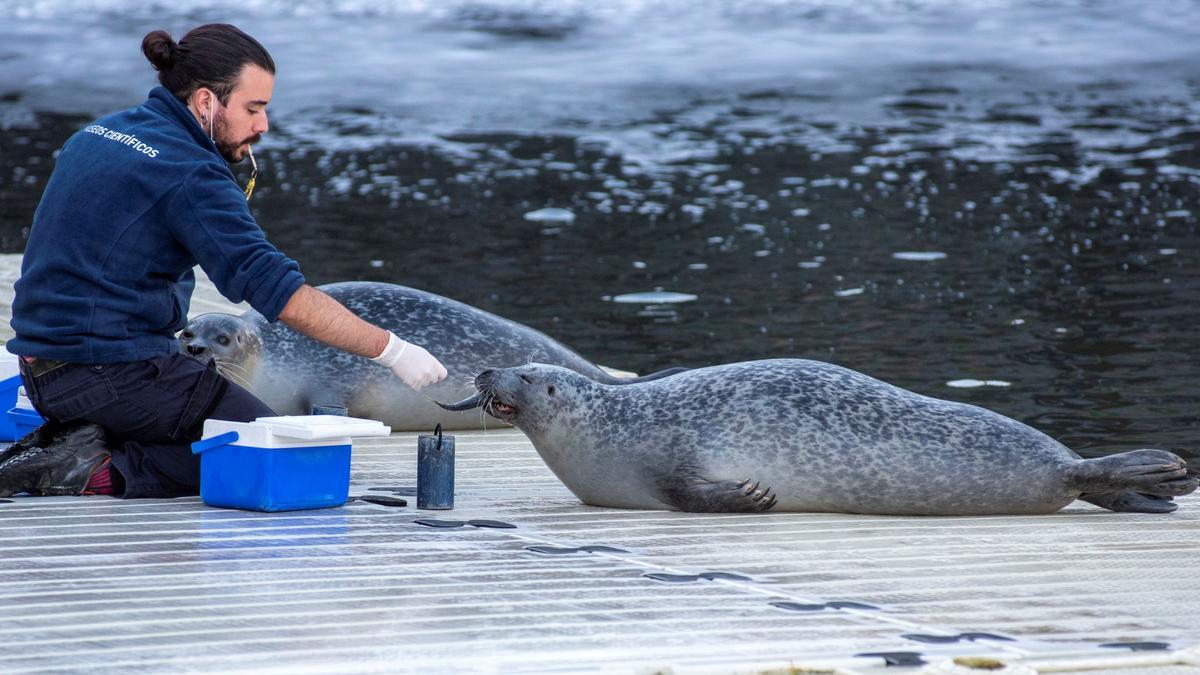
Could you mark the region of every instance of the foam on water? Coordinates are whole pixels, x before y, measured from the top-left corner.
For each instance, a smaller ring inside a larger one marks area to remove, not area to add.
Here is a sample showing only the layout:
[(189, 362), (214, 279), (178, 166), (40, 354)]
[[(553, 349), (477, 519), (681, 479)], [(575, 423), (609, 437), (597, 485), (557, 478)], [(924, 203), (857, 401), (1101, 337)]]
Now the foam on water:
[(575, 214), (568, 210), (559, 208), (545, 208), (530, 212), (524, 214), (524, 219), (533, 222), (560, 223), (568, 224), (575, 220)]
[(696, 301), (699, 297), (693, 294), (664, 291), (652, 291), (617, 295), (610, 298), (612, 302), (624, 304), (672, 304)]
[[(147, 30), (162, 27), (177, 34), (205, 20), (235, 21), (271, 49), (280, 71), (272, 109), (276, 130), (264, 143), (350, 149), (400, 141), (437, 144), (453, 153), (456, 133), (488, 132), (592, 134), (634, 166), (692, 165), (719, 155), (724, 147), (781, 143), (802, 144), (826, 154), (853, 150), (862, 126), (887, 125), (892, 131), (880, 157), (846, 168), (847, 176), (816, 177), (810, 187), (847, 189), (855, 181), (899, 181), (918, 148), (941, 147), (962, 160), (1001, 161), (1056, 155), (1028, 142), (1031, 135), (1081, 144), (1080, 166), (1052, 168), (1059, 181), (1088, 182), (1103, 168), (1149, 159), (1169, 163), (1171, 153), (1148, 159), (1144, 147), (1200, 121), (1194, 94), (1194, 67), (1200, 35), (1200, 2), (1145, 3), (1137, 0), (971, 1), (929, 0), (754, 0), (733, 4), (717, 0), (623, 0), (601, 3), (573, 0), (191, 0), (146, 3), (140, 0), (33, 0), (0, 4), (0, 125), (27, 122), (33, 109), (98, 115), (142, 99), (154, 76), (136, 47)], [(1145, 118), (1178, 120), (1159, 131), (1144, 131)], [(1107, 104), (1099, 111), (1088, 101), (1094, 91), (1103, 91)], [(560, 163), (546, 169), (568, 172), (575, 169)], [(739, 190), (727, 183), (713, 190)]]
[(893, 253), (892, 257), (898, 260), (913, 261), (933, 261), (945, 259), (948, 256), (942, 252), (901, 251)]
[(1012, 383), (1001, 380), (988, 380), (966, 379), (956, 379), (946, 383), (947, 386), (954, 388), (967, 389), (985, 387), (1009, 387)]

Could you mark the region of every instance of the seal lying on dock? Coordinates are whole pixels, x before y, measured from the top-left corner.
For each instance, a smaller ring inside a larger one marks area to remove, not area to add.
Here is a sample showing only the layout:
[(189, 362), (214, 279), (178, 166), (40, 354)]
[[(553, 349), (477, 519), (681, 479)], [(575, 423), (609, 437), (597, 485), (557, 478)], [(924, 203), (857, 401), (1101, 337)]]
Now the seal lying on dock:
[(483, 372), (476, 379), (477, 395), (447, 408), (459, 410), (479, 407), (522, 430), (557, 477), (586, 504), (609, 507), (714, 512), (789, 511), (927, 515), (1037, 514), (1055, 512), (1078, 498), (1115, 510), (1167, 512), (1176, 508), (1169, 498), (1197, 490), (1197, 477), (1178, 456), (1162, 450), (1138, 450), (1086, 461), (1058, 442), (1024, 424), (979, 407), (922, 396), (839, 366), (806, 360), (784, 359), (739, 363), (692, 370), (661, 380), (614, 388), (558, 367), (539, 364)]
[(251, 391), (280, 414), (307, 414), (314, 403), (346, 406), (350, 415), (380, 420), (397, 430), (432, 430), (438, 423), (447, 429), (481, 428), (486, 418), (481, 414), (449, 413), (439, 408), (432, 400), (454, 400), (472, 391), (471, 379), (489, 365), (518, 365), (536, 361), (563, 366), (597, 381), (615, 385), (670, 375), (681, 368), (633, 379), (616, 378), (547, 335), (523, 325), (445, 297), (402, 286), (369, 282), (344, 282), (318, 287), (362, 318), (428, 349), (449, 370), (446, 380), (417, 392), (406, 386), (387, 369), (364, 358), (338, 350), (301, 335), (280, 322), (270, 323), (253, 309), (240, 316), (212, 312), (193, 318), (179, 335), (183, 351), (203, 361), (215, 360), (222, 374)]

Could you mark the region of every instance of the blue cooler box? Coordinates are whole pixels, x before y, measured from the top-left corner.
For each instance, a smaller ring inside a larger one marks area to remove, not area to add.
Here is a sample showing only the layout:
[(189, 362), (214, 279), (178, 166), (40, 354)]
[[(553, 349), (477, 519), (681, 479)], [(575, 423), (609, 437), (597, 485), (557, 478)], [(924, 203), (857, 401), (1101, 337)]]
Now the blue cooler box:
[(15, 403), (13, 407), (8, 409), (4, 417), (6, 421), (13, 429), (14, 436), (12, 440), (17, 440), (32, 432), (45, 423), (45, 419), (35, 410), (25, 393), (25, 389), (22, 385), (18, 389)]
[(327, 415), (267, 417), (244, 423), (210, 419), (205, 421), (202, 440), (192, 443), (193, 452), (201, 455), (200, 495), (203, 502), (211, 506), (270, 512), (331, 507), (344, 504), (348, 497), (352, 438), (358, 436), (388, 436), (390, 428), (374, 420)]
[[(0, 411), (9, 411), (16, 406), (18, 391), (22, 384), (16, 355), (0, 350)], [(13, 420), (6, 414), (0, 416), (0, 441), (12, 441), (21, 438), (23, 434), (19, 434)]]

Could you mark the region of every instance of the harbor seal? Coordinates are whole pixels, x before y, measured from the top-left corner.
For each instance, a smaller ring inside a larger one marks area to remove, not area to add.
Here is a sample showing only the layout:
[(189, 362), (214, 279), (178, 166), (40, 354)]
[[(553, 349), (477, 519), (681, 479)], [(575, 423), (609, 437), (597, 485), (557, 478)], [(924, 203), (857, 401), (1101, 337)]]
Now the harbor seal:
[(1166, 512), (1176, 508), (1169, 498), (1196, 490), (1197, 477), (1176, 454), (1160, 450), (1135, 450), (1097, 459), (1083, 459), (1063, 445), (1027, 425), (979, 407), (922, 396), (842, 367), (808, 360), (780, 359), (736, 363), (687, 371), (666, 379), (618, 387), (594, 382), (562, 368), (540, 364), (485, 371), (476, 378), (477, 393), (449, 409), (481, 408), (523, 431), (555, 475), (585, 504), (606, 507), (714, 512), (796, 511), (912, 515), (1049, 514), (1080, 498), (1114, 509)]
[(240, 316), (212, 312), (194, 317), (180, 334), (181, 351), (203, 361), (215, 360), (221, 373), (253, 393), (280, 414), (307, 414), (314, 403), (344, 406), (352, 416), (379, 420), (397, 430), (431, 430), (439, 423), (447, 430), (483, 427), (485, 415), (446, 412), (433, 403), (431, 399), (452, 400), (472, 391), (471, 379), (488, 365), (518, 365), (534, 361), (556, 364), (610, 385), (669, 375), (678, 369), (632, 379), (616, 378), (557, 341), (532, 328), (439, 295), (392, 284), (369, 282), (342, 282), (318, 287), (362, 318), (430, 350), (449, 371), (446, 380), (417, 392), (406, 386), (387, 369), (366, 359), (307, 338), (279, 322), (271, 323), (253, 309)]

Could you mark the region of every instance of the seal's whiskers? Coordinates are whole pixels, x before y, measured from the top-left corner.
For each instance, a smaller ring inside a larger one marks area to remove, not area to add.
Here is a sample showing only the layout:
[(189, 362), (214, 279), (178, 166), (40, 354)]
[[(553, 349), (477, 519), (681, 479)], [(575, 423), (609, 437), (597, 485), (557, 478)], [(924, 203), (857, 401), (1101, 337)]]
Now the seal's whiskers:
[(487, 407), (491, 394), (485, 394), (484, 398), (479, 408), (480, 422), (483, 430), (487, 431), (487, 418), (488, 416), (486, 412)]
[(231, 371), (236, 371), (243, 376), (248, 372), (248, 368), (240, 364), (220, 359), (215, 359), (218, 369), (223, 368), (227, 369)]
[(234, 371), (231, 364), (216, 361), (216, 368), (219, 373), (231, 381), (245, 389), (250, 390), (251, 388), (249, 383), (244, 376), (240, 375)]

